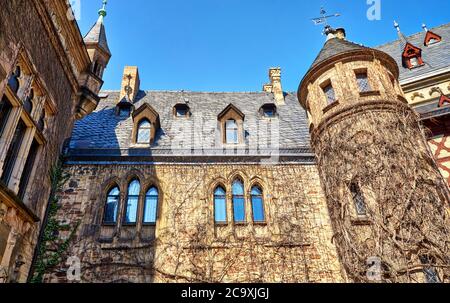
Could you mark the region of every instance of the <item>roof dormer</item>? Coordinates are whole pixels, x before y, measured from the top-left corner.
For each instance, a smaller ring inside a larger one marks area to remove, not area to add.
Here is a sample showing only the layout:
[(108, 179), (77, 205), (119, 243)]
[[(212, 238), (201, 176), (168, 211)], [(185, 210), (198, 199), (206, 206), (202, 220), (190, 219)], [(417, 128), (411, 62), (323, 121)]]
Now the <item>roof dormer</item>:
[(438, 35), (433, 32), (428, 30), (427, 26), (424, 24), (423, 23), (422, 27), (426, 33), (425, 36), (424, 42), (424, 46), (428, 46), (441, 42), (442, 38), (442, 37)]

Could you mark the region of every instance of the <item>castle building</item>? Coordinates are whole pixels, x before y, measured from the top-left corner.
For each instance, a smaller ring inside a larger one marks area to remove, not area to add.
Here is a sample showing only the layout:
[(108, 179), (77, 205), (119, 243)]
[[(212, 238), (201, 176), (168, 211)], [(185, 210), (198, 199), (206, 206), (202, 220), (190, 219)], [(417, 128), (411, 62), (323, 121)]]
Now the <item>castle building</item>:
[[(397, 23), (398, 40), (372, 49), (347, 40), (345, 30), (326, 27), (327, 40), (295, 93), (283, 92), (281, 68), (271, 68), (262, 92), (230, 92), (148, 91), (141, 88), (138, 67), (125, 66), (120, 91), (101, 91), (103, 73), (113, 53), (108, 46), (105, 26), (106, 0), (95, 24), (83, 39), (75, 22), (64, 17), (70, 9), (65, 2), (34, 0), (31, 7), (23, 0), (2, 1), (0, 25), (0, 51), (0, 171), (3, 175), (0, 184), (0, 281), (99, 282), (449, 282), (449, 218), (450, 146), (448, 120), (450, 109), (450, 23), (411, 35), (405, 36)], [(33, 16), (24, 23), (13, 12), (21, 9)]]

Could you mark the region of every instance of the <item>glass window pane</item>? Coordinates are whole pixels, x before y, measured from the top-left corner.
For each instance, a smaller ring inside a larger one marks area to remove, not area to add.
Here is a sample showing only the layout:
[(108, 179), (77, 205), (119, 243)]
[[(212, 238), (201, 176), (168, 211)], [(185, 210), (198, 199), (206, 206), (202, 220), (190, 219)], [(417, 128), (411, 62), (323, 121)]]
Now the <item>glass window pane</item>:
[(119, 188), (115, 187), (108, 193), (105, 210), (104, 221), (106, 223), (116, 223), (117, 221), (118, 210), (119, 198), (120, 193)]
[(128, 194), (131, 195), (139, 195), (140, 191), (140, 182), (137, 180), (135, 180), (130, 183), (129, 188)]
[(158, 198), (158, 190), (154, 187), (153, 187), (147, 192), (146, 197), (144, 212), (144, 223), (156, 223), (157, 218)]
[(0, 104), (0, 136), (1, 136), (3, 132), (9, 117), (10, 113), (12, 109), (12, 106), (8, 99), (4, 96), (1, 101)]
[(138, 128), (137, 143), (143, 143), (147, 144), (150, 143), (151, 135), (151, 123), (147, 120), (142, 120), (144, 121), (140, 122)]
[(372, 90), (368, 81), (368, 77), (366, 73), (360, 73), (356, 75), (358, 85), (360, 92), (367, 92)]
[(6, 155), (3, 166), (3, 173), (0, 179), (6, 184), (8, 184), (17, 159), (20, 148), (22, 144), (23, 139), (26, 132), (27, 128), (25, 124), (22, 120), (19, 120), (16, 128), (11, 142)]
[(221, 195), (219, 196), (215, 196), (214, 201), (215, 221), (215, 222), (224, 223), (227, 221), (226, 208), (226, 197)]
[(253, 187), (251, 192), (252, 198), (251, 197), (252, 202), (252, 206), (253, 218), (254, 222), (264, 222), (265, 220), (264, 209), (262, 191), (259, 187)]
[(240, 196), (233, 196), (233, 203), (234, 217), (234, 221), (237, 222), (245, 222), (245, 202), (244, 197)]
[(233, 195), (244, 195), (244, 189), (242, 181), (238, 180), (233, 183), (232, 190)]
[(323, 89), (323, 90), (327, 98), (328, 105), (336, 101), (336, 98), (334, 89), (332, 85), (331, 84), (327, 86)]
[(129, 224), (136, 223), (137, 221), (137, 215), (138, 205), (140, 190), (140, 182), (137, 180), (135, 180), (130, 183), (128, 190), (128, 196), (125, 213), (124, 222)]

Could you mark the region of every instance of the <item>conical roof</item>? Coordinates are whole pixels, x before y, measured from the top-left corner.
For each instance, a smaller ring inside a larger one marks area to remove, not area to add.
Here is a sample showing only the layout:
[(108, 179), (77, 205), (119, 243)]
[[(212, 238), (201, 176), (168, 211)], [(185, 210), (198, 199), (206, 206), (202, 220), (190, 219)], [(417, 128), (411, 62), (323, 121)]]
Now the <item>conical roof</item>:
[(87, 44), (98, 44), (99, 47), (108, 54), (111, 55), (111, 52), (108, 45), (104, 23), (104, 18), (106, 15), (106, 8), (105, 10), (106, 1), (103, 1), (104, 5), (102, 9), (100, 9), (99, 13), (99, 17), (97, 21), (93, 26), (88, 33), (84, 38), (84, 42)]

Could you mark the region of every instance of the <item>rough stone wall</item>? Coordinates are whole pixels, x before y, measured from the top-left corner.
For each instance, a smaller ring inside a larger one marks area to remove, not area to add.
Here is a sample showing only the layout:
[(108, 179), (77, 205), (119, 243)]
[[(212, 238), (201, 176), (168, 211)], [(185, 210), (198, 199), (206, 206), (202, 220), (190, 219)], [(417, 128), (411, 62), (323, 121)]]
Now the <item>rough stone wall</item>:
[[(48, 118), (46, 122), (48, 126), (44, 134), (47, 141), (40, 155), (39, 162), (35, 174), (36, 178), (31, 179), (29, 185), (29, 191), (24, 202), (42, 221), (50, 192), (50, 181), (48, 175), (49, 169), (56, 161), (60, 153), (64, 140), (70, 136), (73, 124), (74, 99), (72, 94), (73, 90), (66, 76), (57, 54), (45, 29), (42, 21), (34, 5), (34, 1), (26, 0), (0, 0), (0, 99), (4, 93), (7, 79), (14, 67), (19, 51), (23, 50), (25, 54), (35, 69), (37, 75), (57, 104), (57, 114)], [(21, 235), (21, 241), (24, 245), (19, 244), (14, 249), (13, 260), (17, 254), (23, 255), (25, 264), (21, 267), (18, 280), (22, 282), (26, 280), (37, 238), (39, 228), (37, 223), (25, 236)], [(7, 218), (0, 215), (0, 223), (5, 224), (10, 228), (11, 222), (20, 221), (20, 218)], [(12, 213), (7, 210), (1, 209), (0, 212)], [(16, 230), (18, 226), (13, 226)], [(0, 208), (4, 207), (3, 203)]]
[(440, 171), (446, 181), (448, 186), (450, 187), (450, 138), (447, 134), (437, 138), (433, 138), (428, 141), (431, 150), (435, 158)]
[[(275, 282), (338, 282), (343, 280), (335, 248), (332, 242), (331, 224), (315, 166), (301, 165), (270, 165), (222, 165), (67, 165), (65, 170), (70, 176), (60, 200), (59, 220), (69, 226), (68, 230), (59, 234), (63, 240), (75, 226), (79, 224), (76, 234), (60, 265), (45, 276), (47, 282), (67, 282), (65, 260), (72, 255), (81, 259), (81, 282), (105, 282), (120, 281), (143, 282), (248, 282), (254, 281)], [(150, 185), (156, 185), (160, 193), (159, 213), (156, 228), (144, 226), (112, 228), (101, 224), (106, 192), (114, 182), (120, 185), (122, 202), (129, 181), (135, 177), (140, 179), (143, 194)], [(228, 226), (215, 226), (213, 214), (213, 190), (217, 184), (222, 184), (230, 194), (232, 181), (239, 176), (244, 182), (246, 195), (246, 210), (248, 222), (251, 222), (249, 195), (251, 186), (257, 182), (264, 191), (266, 224), (253, 224), (235, 225), (231, 223), (231, 203), (228, 203)], [(98, 241), (109, 237), (110, 241)]]
[[(439, 274), (440, 280), (449, 281), (449, 254), (450, 226), (448, 190), (431, 155), (415, 114), (405, 105), (393, 101), (380, 103), (364, 104), (326, 122), (322, 132), (315, 140), (314, 147), (318, 156), (318, 166), (328, 200), (328, 206), (334, 229), (336, 243), (342, 263), (351, 279), (355, 281), (371, 281), (366, 270), (375, 264), (381, 272), (379, 280), (396, 282), (422, 282), (424, 278), (421, 256), (429, 256), (431, 264)], [(367, 215), (363, 217), (357, 215), (354, 202), (349, 188), (351, 183), (358, 184), (365, 199), (367, 211)]]

